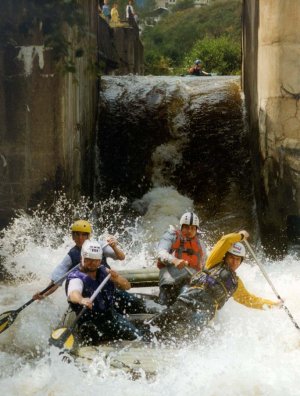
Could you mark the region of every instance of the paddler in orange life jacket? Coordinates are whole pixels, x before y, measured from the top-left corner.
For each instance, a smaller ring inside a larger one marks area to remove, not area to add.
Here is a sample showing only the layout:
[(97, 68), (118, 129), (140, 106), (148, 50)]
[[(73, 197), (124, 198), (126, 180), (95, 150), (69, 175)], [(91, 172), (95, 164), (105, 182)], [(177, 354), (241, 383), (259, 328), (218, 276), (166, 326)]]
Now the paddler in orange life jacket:
[[(167, 308), (150, 321), (150, 325), (157, 329), (158, 333), (156, 336), (163, 338), (184, 338), (187, 336), (194, 339), (204, 327), (214, 318), (216, 311), (222, 308), (229, 298), (233, 297), (235, 301), (248, 307), (258, 309), (281, 307), (283, 303), (259, 297), (248, 292), (242, 281), (236, 273), (236, 271), (241, 264), (246, 254), (244, 245), (240, 241), (249, 237), (248, 231), (243, 230), (236, 233), (225, 235), (216, 243), (207, 260), (204, 269), (200, 272), (195, 274), (192, 278), (189, 286), (184, 289), (172, 306)], [(149, 332), (150, 338), (154, 338), (154, 332)]]
[[(190, 273), (195, 273), (202, 270), (206, 260), (206, 249), (204, 243), (200, 240), (199, 229), (199, 218), (194, 212), (188, 212), (183, 214), (180, 220), (180, 231), (171, 226), (169, 230), (165, 233), (159, 243), (157, 253), (157, 265), (160, 270), (159, 277), (159, 288), (160, 286), (159, 303), (169, 306), (173, 304), (185, 285), (189, 283), (190, 279)], [(189, 272), (183, 269), (188, 266)]]

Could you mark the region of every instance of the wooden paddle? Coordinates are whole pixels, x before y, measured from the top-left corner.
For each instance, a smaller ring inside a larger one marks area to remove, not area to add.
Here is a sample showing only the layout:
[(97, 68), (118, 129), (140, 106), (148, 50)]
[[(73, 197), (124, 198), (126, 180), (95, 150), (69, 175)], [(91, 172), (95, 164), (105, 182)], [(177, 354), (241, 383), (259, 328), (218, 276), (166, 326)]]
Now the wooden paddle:
[[(0, 334), (6, 330), (6, 329), (12, 325), (19, 313), (36, 300), (35, 299), (31, 299), (19, 308), (17, 310), (7, 311), (1, 314), (0, 317)], [(44, 294), (48, 291), (54, 286), (58, 284), (65, 279), (68, 275), (70, 273), (79, 267), (80, 263), (79, 263), (74, 267), (72, 268), (60, 278), (56, 281), (51, 284), (44, 289), (39, 294), (43, 295)], [(102, 250), (103, 249), (110, 244), (106, 242), (106, 244), (102, 246)]]
[[(49, 344), (55, 346), (59, 348), (63, 348), (67, 350), (71, 350), (73, 348), (75, 340), (74, 336), (72, 333), (78, 321), (88, 308), (88, 307), (84, 306), (83, 308), (74, 320), (74, 321), (70, 327), (66, 327), (58, 328), (53, 331), (49, 340)], [(108, 274), (98, 287), (94, 292), (90, 298), (91, 301), (95, 301), (94, 300), (103, 288), (110, 278), (112, 274)]]
[[(16, 310), (7, 311), (1, 314), (0, 317), (0, 334), (6, 330), (6, 329), (12, 325), (19, 313), (36, 300), (35, 299), (31, 299), (19, 308)], [(43, 290), (39, 293), (42, 295), (46, 293), (48, 291), (54, 286), (58, 284), (62, 281), (67, 277), (69, 273), (73, 271), (79, 267), (80, 263), (71, 269), (60, 278), (56, 281), (48, 286)]]

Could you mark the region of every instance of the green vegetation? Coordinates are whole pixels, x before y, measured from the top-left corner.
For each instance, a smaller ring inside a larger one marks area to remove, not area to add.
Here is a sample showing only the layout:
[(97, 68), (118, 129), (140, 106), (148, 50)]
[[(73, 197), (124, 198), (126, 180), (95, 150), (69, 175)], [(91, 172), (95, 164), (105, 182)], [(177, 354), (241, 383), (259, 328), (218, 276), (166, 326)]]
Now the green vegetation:
[(205, 70), (222, 75), (229, 74), (236, 74), (240, 73), (241, 55), (241, 14), (242, 0), (229, 0), (225, 2), (217, 2), (201, 8), (189, 7), (189, 0), (184, 0), (174, 7), (173, 12), (163, 18), (153, 27), (147, 26), (143, 33), (142, 40), (144, 44), (146, 73), (155, 74), (178, 74), (185, 73), (197, 57), (203, 61)]

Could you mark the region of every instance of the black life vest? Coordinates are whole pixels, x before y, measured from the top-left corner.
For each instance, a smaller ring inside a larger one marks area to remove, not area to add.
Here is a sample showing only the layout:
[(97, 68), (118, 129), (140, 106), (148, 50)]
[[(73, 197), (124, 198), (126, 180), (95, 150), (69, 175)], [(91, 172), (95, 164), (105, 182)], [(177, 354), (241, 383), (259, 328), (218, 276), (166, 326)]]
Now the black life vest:
[(204, 270), (194, 275), (192, 278), (190, 286), (191, 289), (197, 288), (201, 289), (206, 292), (210, 295), (217, 305), (217, 309), (220, 309), (225, 303), (234, 293), (237, 289), (238, 285), (238, 278), (235, 272), (230, 269), (226, 263), (222, 262), (221, 263), (208, 270)]
[[(66, 295), (68, 292), (68, 288), (70, 280), (75, 278), (81, 279), (83, 283), (83, 287), (82, 296), (88, 298), (92, 296), (93, 292), (97, 289), (100, 284), (105, 278), (107, 276), (107, 272), (104, 266), (101, 265), (98, 269), (96, 275), (96, 279), (93, 279), (85, 273), (77, 269), (70, 273), (67, 278), (65, 287)], [(115, 286), (113, 282), (109, 280), (101, 291), (96, 297), (94, 301), (93, 307), (93, 311), (99, 313), (103, 313), (113, 306), (113, 299), (115, 290)], [(76, 304), (69, 302), (72, 309), (77, 313), (79, 313), (83, 307), (82, 305)]]

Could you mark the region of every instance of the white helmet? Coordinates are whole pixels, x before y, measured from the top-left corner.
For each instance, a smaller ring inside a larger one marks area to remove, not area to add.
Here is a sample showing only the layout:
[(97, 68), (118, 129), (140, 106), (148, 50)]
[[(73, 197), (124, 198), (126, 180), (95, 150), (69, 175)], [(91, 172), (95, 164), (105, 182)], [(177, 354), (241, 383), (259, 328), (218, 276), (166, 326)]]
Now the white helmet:
[(236, 256), (245, 257), (246, 253), (246, 251), (245, 247), (242, 243), (238, 242), (236, 243), (234, 243), (228, 251), (230, 253)]
[(195, 213), (191, 212), (188, 212), (183, 214), (180, 220), (180, 225), (193, 225), (199, 228), (199, 219), (197, 215)]
[(81, 256), (82, 258), (99, 259), (101, 260), (102, 258), (102, 249), (98, 241), (92, 240), (86, 240), (83, 244), (81, 250)]

